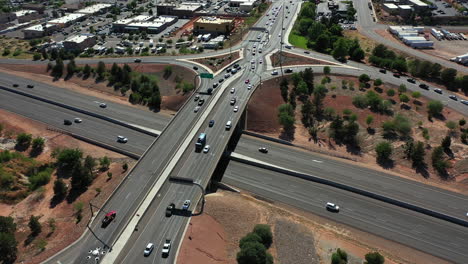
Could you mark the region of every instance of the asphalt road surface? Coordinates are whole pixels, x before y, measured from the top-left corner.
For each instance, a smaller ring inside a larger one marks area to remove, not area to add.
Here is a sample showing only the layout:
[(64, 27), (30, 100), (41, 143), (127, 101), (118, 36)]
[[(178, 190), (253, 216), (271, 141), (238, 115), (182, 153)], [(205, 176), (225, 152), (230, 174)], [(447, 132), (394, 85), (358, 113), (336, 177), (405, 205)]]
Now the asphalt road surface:
[[(242, 136), (236, 147), (235, 152), (255, 159), (288, 169), (304, 173), (369, 191), (419, 206), (462, 219), (466, 217), (468, 201), (468, 197), (463, 195), (432, 186), (378, 171), (358, 166), (351, 161), (347, 162), (329, 158), (324, 155), (320, 155), (294, 147), (291, 147), (269, 141), (260, 140), (256, 138), (248, 136)], [(258, 151), (258, 147), (267, 147), (269, 151), (265, 154)]]
[[(460, 226), (391, 205), (358, 195), (308, 181), (236, 162), (231, 161), (224, 175), (223, 182), (268, 199), (281, 202), (315, 214), (330, 219), (331, 223), (339, 222), (402, 244), (441, 258), (457, 263), (465, 263), (468, 256), (468, 229)], [(340, 206), (340, 213), (333, 213), (326, 210), (324, 205), (328, 202), (333, 202)]]

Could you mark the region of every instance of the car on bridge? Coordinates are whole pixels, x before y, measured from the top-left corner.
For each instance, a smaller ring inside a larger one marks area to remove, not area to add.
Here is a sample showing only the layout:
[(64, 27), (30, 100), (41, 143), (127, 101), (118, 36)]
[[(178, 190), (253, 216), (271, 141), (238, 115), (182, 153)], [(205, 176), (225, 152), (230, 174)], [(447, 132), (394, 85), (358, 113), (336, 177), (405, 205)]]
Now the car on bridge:
[(182, 207), (183, 210), (188, 210), (190, 206), (191, 202), (190, 200), (185, 200)]
[(119, 136), (121, 135), (117, 136), (117, 142), (122, 143), (126, 143), (128, 142), (128, 138), (127, 138), (123, 136)]
[(166, 239), (165, 243), (163, 244), (162, 253), (162, 257), (166, 258), (170, 255), (169, 254), (171, 247), (171, 241), (170, 239)]
[(210, 145), (206, 145), (203, 150), (203, 153), (208, 153), (210, 149)]
[(153, 250), (154, 248), (154, 244), (152, 243), (148, 243), (144, 251), (144, 256), (149, 256)]
[(165, 217), (168, 217), (172, 216), (173, 212), (174, 208), (175, 210), (175, 205), (176, 204), (172, 203), (168, 205), (166, 209), (165, 215), (167, 216)]

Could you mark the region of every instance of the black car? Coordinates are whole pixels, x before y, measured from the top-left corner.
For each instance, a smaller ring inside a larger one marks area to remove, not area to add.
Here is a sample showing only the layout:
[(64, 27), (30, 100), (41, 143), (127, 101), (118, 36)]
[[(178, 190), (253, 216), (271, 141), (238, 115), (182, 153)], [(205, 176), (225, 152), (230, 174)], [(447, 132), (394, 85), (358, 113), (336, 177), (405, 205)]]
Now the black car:
[(453, 100), (457, 101), (459, 99), (454, 95), (449, 95), (448, 97)]
[(198, 70), (198, 67), (196, 66), (193, 67), (194, 70)]
[(215, 123), (215, 120), (210, 120), (209, 123), (209, 127), (213, 127)]
[(397, 78), (400, 78), (400, 74), (396, 73), (394, 73), (393, 76)]
[(13, 83), (13, 87), (18, 87), (19, 85), (15, 83), (14, 85)]
[(220, 84), (217, 83), (213, 83), (213, 88), (215, 88)]
[(30, 84), (29, 85), (28, 83), (27, 88), (34, 88), (34, 85)]
[(168, 205), (166, 209), (165, 215), (167, 216), (165, 217), (168, 217), (172, 216), (173, 212), (174, 208), (175, 210), (175, 205), (176, 204), (172, 203)]
[(293, 70), (289, 68), (285, 70), (285, 73), (292, 73), (293, 71)]
[(241, 66), (239, 64), (235, 64), (233, 67), (237, 69), (238, 68)]
[(141, 61), (141, 59), (135, 59), (134, 62), (136, 63), (140, 63)]
[(408, 78), (410, 79), (407, 79), (407, 81), (414, 84), (415, 82), (416, 84), (416, 80), (412, 78)]
[(305, 54), (310, 54), (310, 52), (308, 51), (304, 51)]
[(429, 90), (429, 86), (425, 84), (420, 84), (419, 87), (426, 90)]
[(222, 78), (217, 81), (220, 83), (221, 83), (225, 80)]
[(379, 72), (385, 74), (386, 74), (386, 69), (380, 69)]
[(64, 121), (64, 125), (71, 125), (72, 123), (72, 121), (71, 120), (65, 119)]
[(198, 102), (199, 107), (200, 106), (203, 105), (203, 104), (205, 100), (206, 99), (200, 99)]

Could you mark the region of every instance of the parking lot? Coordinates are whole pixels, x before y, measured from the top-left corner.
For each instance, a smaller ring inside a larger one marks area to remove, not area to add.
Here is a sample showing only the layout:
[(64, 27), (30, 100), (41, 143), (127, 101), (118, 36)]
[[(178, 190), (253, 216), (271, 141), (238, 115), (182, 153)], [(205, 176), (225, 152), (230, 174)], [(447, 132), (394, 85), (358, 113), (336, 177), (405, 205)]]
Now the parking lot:
[(444, 16), (446, 17), (455, 16), (459, 14), (459, 12), (454, 8), (447, 3), (443, 1), (439, 0), (431, 0), (431, 1), (437, 8), (438, 9), (433, 9), (432, 12), (434, 16), (439, 16), (443, 17)]

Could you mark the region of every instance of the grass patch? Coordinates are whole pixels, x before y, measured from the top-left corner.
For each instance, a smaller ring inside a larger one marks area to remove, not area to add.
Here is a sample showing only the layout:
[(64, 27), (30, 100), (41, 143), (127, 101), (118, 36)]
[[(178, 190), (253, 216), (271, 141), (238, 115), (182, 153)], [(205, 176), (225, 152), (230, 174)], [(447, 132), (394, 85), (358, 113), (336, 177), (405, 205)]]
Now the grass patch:
[(289, 39), (288, 39), (291, 44), (296, 47), (304, 49), (308, 49), (307, 46), (307, 42), (308, 42), (307, 38), (304, 37), (296, 34), (295, 32), (291, 32), (290, 36), (289, 34)]

